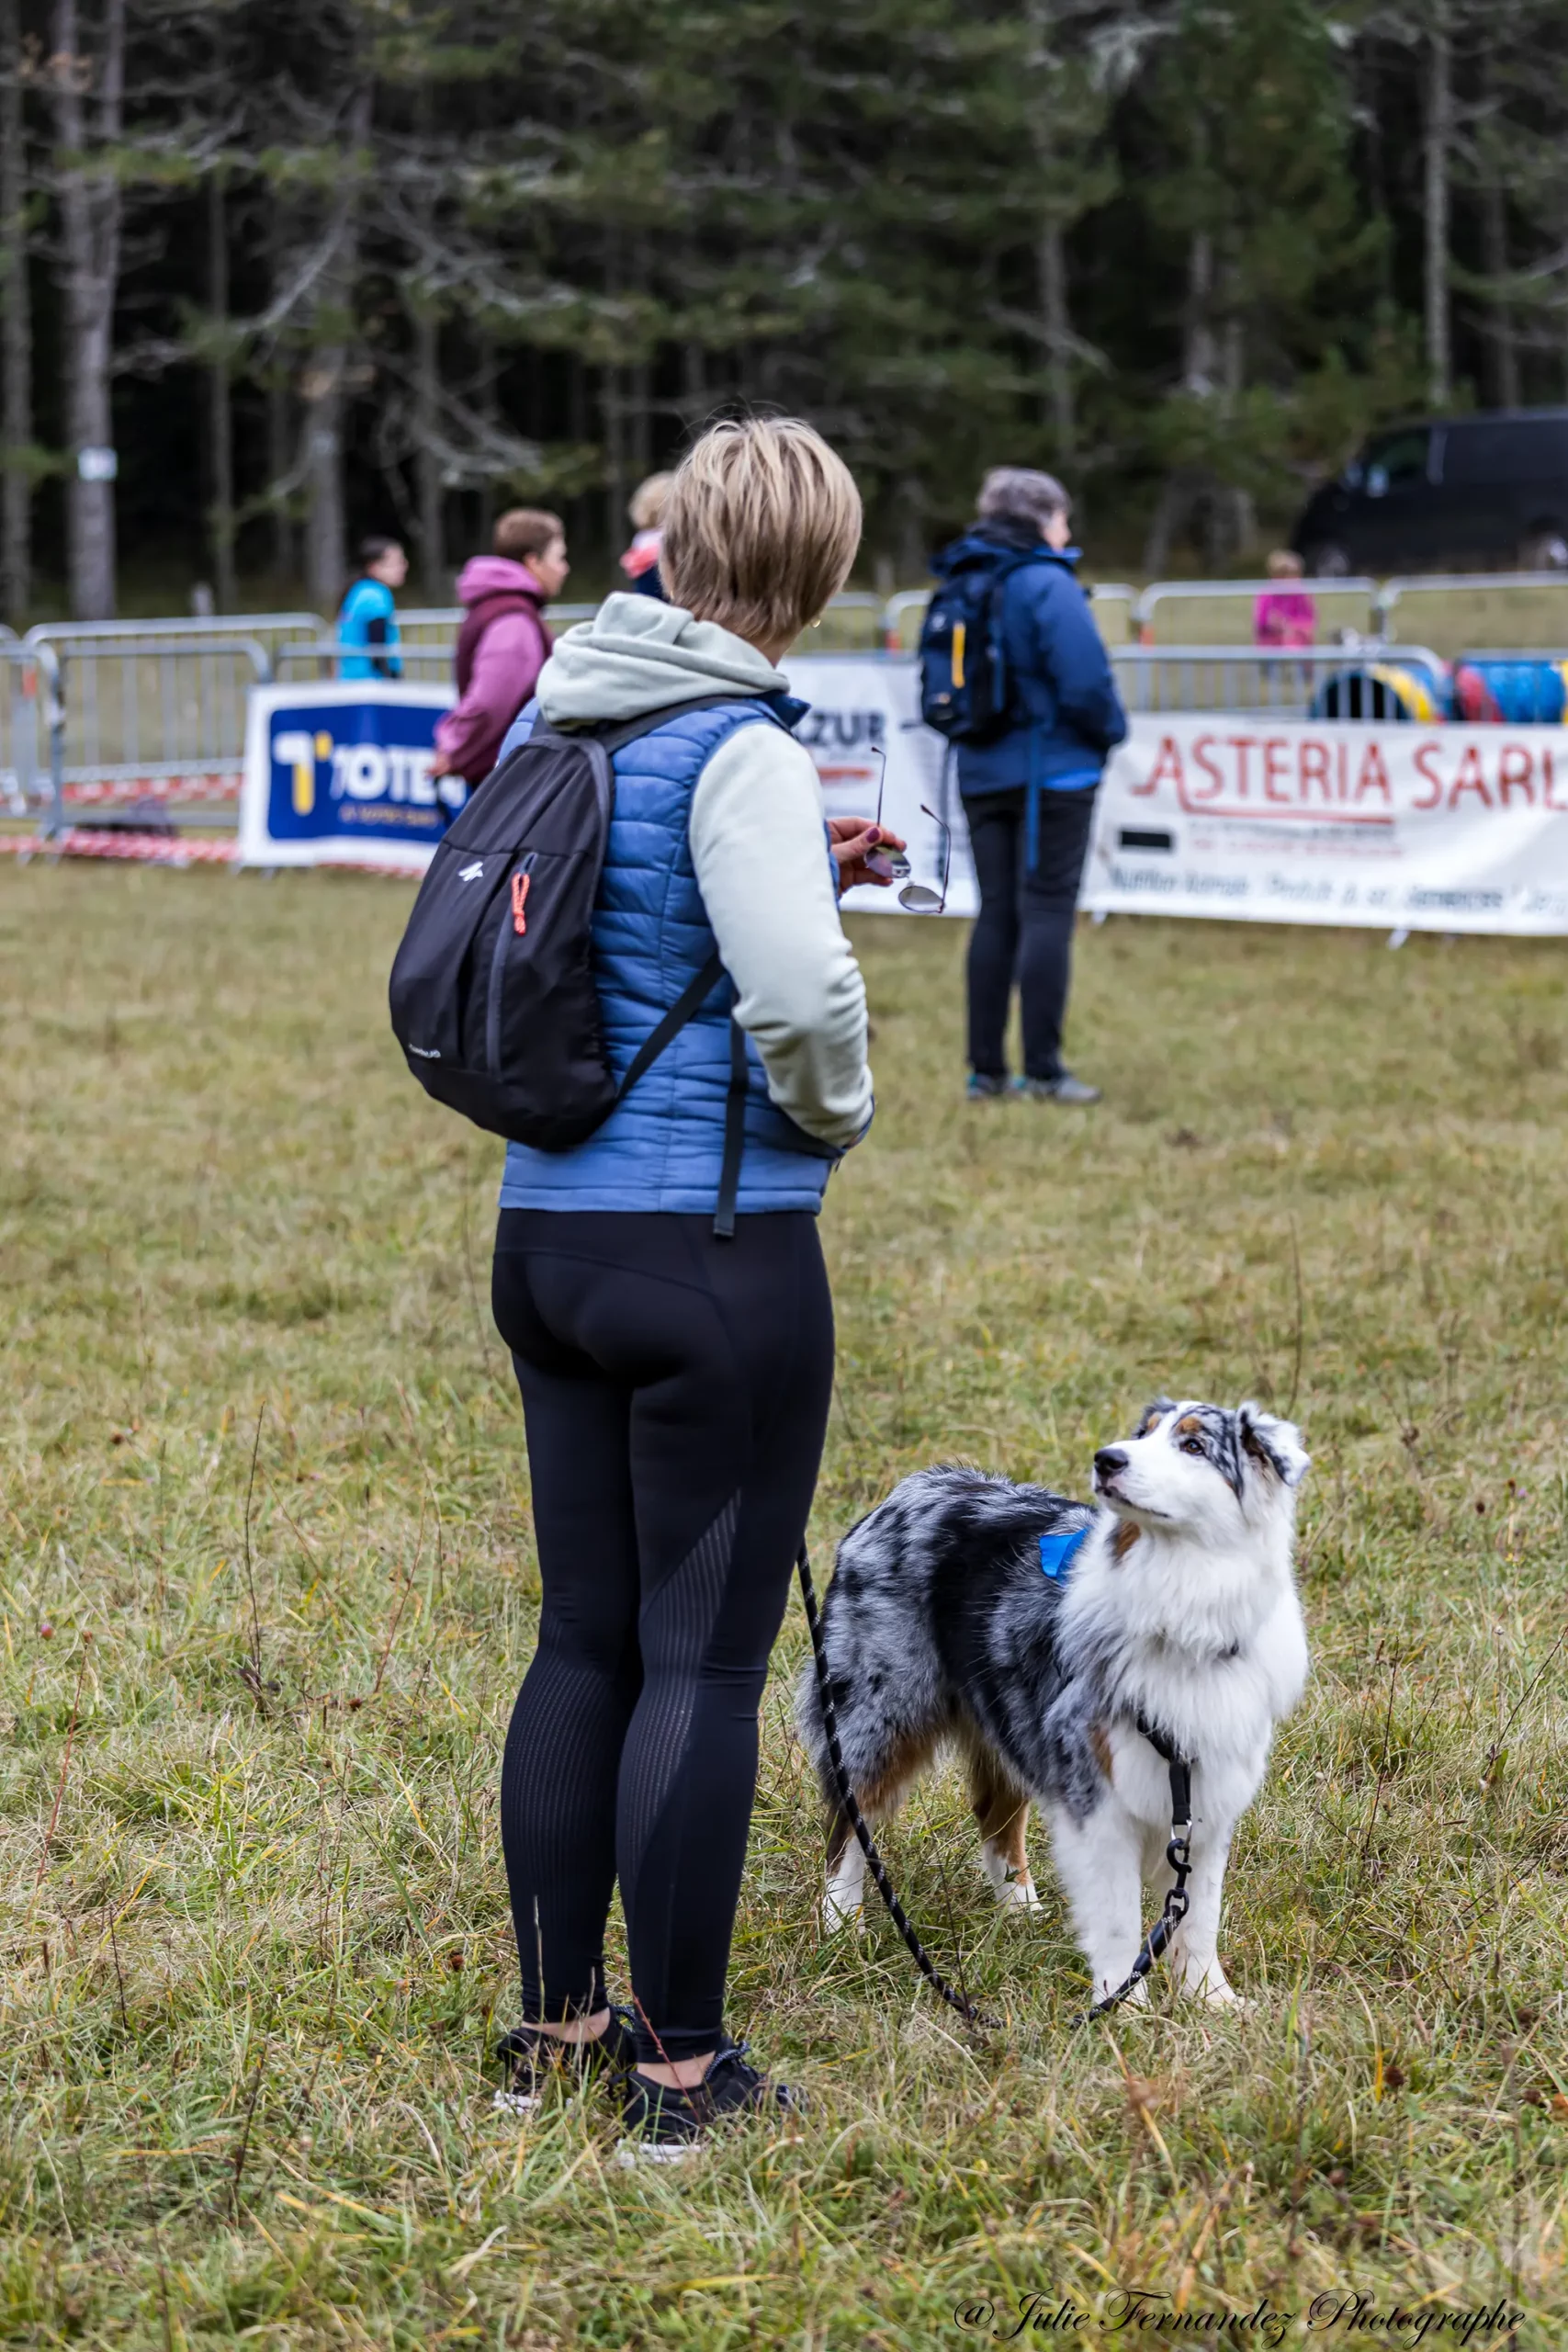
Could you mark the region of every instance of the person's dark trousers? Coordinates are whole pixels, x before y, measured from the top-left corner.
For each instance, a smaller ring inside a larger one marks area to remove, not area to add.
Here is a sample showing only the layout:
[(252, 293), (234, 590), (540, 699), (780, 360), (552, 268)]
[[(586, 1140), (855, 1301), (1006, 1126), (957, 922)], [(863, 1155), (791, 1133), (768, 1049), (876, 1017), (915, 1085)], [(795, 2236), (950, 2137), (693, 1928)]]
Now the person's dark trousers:
[(1023, 787), (986, 795), (966, 795), (964, 800), (982, 903), (967, 951), (969, 1067), (985, 1077), (1006, 1076), (1005, 1038), (1011, 990), (1016, 980), (1021, 999), (1024, 1075), (1049, 1082), (1062, 1074), (1061, 1037), (1070, 982), (1071, 947), (1077, 896), (1091, 831), (1096, 787), (1071, 791), (1039, 790), (1035, 866), (1028, 868), (1027, 793)]
[(501, 1826), (528, 2022), (589, 2014), (607, 1999), (602, 1946), (613, 1884), (618, 1880), (626, 1926), (638, 2052), (645, 2064), (699, 2055), (720, 2043), (726, 1972), (754, 1792), (758, 1708), (817, 1478), (832, 1385), (832, 1307), (814, 1216), (799, 1211), (739, 1216), (732, 1241), (715, 1238), (712, 1216), (502, 1211), (491, 1293), (496, 1321), (513, 1359), (524, 1399), (542, 1595), (538, 1645), (515, 1705), (502, 1768)]

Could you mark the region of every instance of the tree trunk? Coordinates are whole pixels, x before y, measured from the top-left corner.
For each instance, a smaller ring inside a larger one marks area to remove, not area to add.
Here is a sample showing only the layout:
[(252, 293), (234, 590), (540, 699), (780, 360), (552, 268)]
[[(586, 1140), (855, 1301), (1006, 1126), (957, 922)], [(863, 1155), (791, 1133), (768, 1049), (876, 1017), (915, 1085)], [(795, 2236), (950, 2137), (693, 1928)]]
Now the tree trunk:
[(370, 127), (370, 92), (367, 86), (355, 96), (345, 133), (352, 158), (349, 180), (339, 208), (336, 247), (332, 267), (324, 273), (317, 311), (333, 322), (331, 336), (312, 352), (300, 386), (305, 406), (306, 564), (308, 590), (315, 609), (329, 616), (335, 613), (343, 593), (347, 567), (343, 451), (348, 345), (342, 322), (349, 315), (354, 298), (357, 254), (356, 187), (360, 155)]
[(1426, 103), (1424, 198), (1425, 257), (1424, 282), (1425, 337), (1429, 398), (1436, 407), (1445, 406), (1450, 398), (1451, 374), (1449, 264), (1450, 165), (1452, 133), (1451, 56), (1445, 0), (1437, 0), (1428, 42)]
[(605, 453), (605, 558), (612, 561), (625, 543), (626, 533), (627, 475), (626, 455), (626, 405), (622, 387), (622, 370), (608, 365), (602, 371), (602, 403)]
[(302, 382), (306, 412), (303, 474), (307, 499), (305, 555), (307, 589), (313, 609), (330, 619), (335, 613), (344, 589), (347, 567), (342, 466), (343, 374), (346, 360), (343, 346), (332, 345), (315, 354)]
[(706, 356), (703, 346), (689, 336), (682, 345), (682, 420), (690, 434), (701, 419), (707, 401)]
[[(297, 537), (286, 497), (278, 488), (290, 475), (294, 458), (294, 436), (291, 430), (290, 396), (287, 367), (280, 353), (275, 349), (268, 363), (265, 384), (267, 468), (271, 525), (271, 566), (280, 589), (291, 598), (297, 595), (298, 556)], [(270, 292), (275, 300), (285, 279), (287, 258), (286, 212), (281, 200), (275, 193), (271, 201), (267, 243)]]
[[(478, 407), (488, 426), (499, 430), (498, 367), (494, 340), (489, 334), (481, 331), (478, 337), (479, 369)], [(493, 474), (486, 470), (478, 495), (478, 536), (480, 548), (488, 553), (496, 515), (496, 492)]]
[(441, 461), (436, 446), (439, 390), (439, 321), (426, 296), (421, 295), (415, 316), (415, 475), (421, 584), (424, 598), (431, 606), (446, 604), (452, 589), (446, 574), (443, 524), (444, 493)]
[[(71, 468), (67, 484), (67, 558), (73, 613), (80, 619), (107, 619), (114, 615), (116, 559), (113, 459), (96, 455), (113, 448), (110, 390), (114, 313), (119, 260), (121, 198), (113, 167), (94, 169), (88, 149), (111, 150), (122, 133), (126, 0), (103, 0), (101, 49), (96, 62), (86, 60), (80, 42), (76, 0), (56, 0), (53, 28), (56, 122), (61, 151), (59, 194), (64, 266), (63, 311), (67, 438)], [(90, 141), (85, 98), (90, 91), (94, 101)]]
[(0, 354), (3, 390), (0, 418), (0, 614), (24, 626), (30, 598), (30, 480), (28, 469), (32, 434), (31, 392), (32, 370), (30, 288), (28, 272), (28, 199), (18, 0), (0, 0), (0, 306), (4, 314), (4, 340)]
[(209, 295), (214, 345), (209, 374), (209, 435), (211, 498), (210, 530), (217, 607), (221, 614), (232, 614), (237, 608), (232, 421), (231, 400), (231, 366), (227, 340), (229, 322), (229, 263), (223, 174), (220, 169), (208, 179)]
[(1042, 229), (1036, 248), (1041, 311), (1046, 340), (1047, 409), (1055, 442), (1055, 457), (1061, 465), (1070, 466), (1075, 452), (1076, 428), (1074, 389), (1068, 341), (1070, 330), (1067, 303), (1065, 243), (1060, 223), (1049, 220)]
[(1184, 338), (1183, 390), (1200, 398), (1207, 397), (1214, 390), (1217, 357), (1213, 312), (1214, 284), (1214, 259), (1213, 240), (1205, 231), (1194, 232), (1189, 247), (1188, 298)]
[[(1495, 299), (1484, 307), (1483, 321), (1489, 360), (1490, 390), (1494, 404), (1505, 408), (1517, 407), (1520, 398), (1518, 360), (1512, 306), (1505, 300)], [(1505, 191), (1495, 169), (1489, 173), (1483, 187), (1482, 221), (1484, 269), (1495, 283), (1506, 278), (1508, 269), (1507, 232)]]

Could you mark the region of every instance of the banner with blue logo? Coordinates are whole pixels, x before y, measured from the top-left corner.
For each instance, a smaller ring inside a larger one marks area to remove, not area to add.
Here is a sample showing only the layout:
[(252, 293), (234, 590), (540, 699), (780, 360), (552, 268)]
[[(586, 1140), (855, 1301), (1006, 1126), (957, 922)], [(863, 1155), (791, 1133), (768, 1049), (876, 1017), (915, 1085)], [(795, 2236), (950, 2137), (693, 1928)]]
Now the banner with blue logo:
[(446, 687), (363, 682), (264, 685), (250, 692), (240, 823), (241, 862), (268, 866), (340, 862), (423, 870), (446, 826), (467, 797), (468, 787), (460, 776), (433, 776), (434, 725), (454, 698)]

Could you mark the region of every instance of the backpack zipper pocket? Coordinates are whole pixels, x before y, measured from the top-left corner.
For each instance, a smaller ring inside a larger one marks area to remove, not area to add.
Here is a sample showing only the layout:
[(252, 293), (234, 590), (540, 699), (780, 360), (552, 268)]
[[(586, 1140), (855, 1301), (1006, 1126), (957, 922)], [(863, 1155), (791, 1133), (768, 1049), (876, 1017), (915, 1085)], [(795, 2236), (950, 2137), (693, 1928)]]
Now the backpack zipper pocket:
[(526, 905), (536, 854), (528, 853), (511, 874), (508, 890), (500, 898), (501, 912), (491, 956), (486, 1012), (486, 1067), (492, 1077), (500, 1076), (501, 1026), (507, 951), (513, 938), (526, 935)]

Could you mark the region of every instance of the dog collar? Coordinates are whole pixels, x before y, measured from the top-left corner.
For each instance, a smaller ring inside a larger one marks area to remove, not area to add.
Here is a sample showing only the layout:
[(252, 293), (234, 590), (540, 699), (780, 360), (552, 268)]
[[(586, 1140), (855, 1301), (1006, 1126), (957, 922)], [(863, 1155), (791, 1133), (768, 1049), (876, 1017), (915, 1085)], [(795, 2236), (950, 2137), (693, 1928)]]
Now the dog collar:
[(1090, 1532), (1088, 1527), (1066, 1533), (1041, 1533), (1038, 1540), (1042, 1571), (1045, 1577), (1054, 1580), (1064, 1579), (1073, 1561)]

